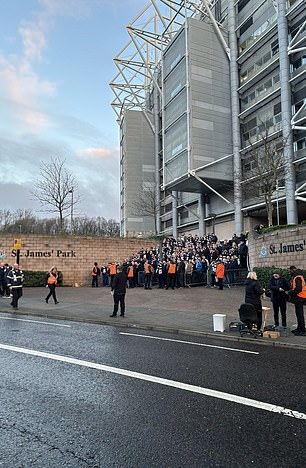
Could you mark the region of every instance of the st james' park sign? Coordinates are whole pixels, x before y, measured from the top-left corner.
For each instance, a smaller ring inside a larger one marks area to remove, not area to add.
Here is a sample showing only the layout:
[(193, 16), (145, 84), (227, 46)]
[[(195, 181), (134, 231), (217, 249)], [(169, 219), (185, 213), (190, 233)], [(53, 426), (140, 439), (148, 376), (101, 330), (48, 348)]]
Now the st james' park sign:
[(306, 249), (306, 239), (301, 240), (303, 241), (299, 241), (295, 243), (287, 243), (281, 242), (277, 244), (275, 244), (271, 243), (267, 245), (264, 241), (261, 246), (260, 256), (263, 257), (267, 257), (269, 253), (272, 256), (302, 252)]
[[(51, 257), (58, 258), (76, 258), (76, 252), (72, 249), (67, 251), (63, 250), (56, 250), (52, 249), (47, 251), (34, 251), (27, 249), (24, 253), (20, 251), (20, 257), (23, 257), (28, 258), (26, 257), (35, 258), (53, 258)], [(17, 250), (13, 249), (11, 254), (12, 258), (17, 256)]]

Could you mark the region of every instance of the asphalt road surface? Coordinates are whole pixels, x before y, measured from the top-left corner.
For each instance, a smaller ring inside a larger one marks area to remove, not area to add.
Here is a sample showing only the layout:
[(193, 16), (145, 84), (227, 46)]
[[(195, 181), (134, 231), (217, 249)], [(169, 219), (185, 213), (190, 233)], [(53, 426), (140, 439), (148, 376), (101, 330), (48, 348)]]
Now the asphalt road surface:
[(8, 314), (0, 316), (0, 372), (1, 392), (0, 427), (0, 465), (6, 468), (113, 467), (174, 467), (236, 467), (302, 468), (306, 467), (306, 355), (304, 351), (217, 340), (78, 323), (20, 317)]

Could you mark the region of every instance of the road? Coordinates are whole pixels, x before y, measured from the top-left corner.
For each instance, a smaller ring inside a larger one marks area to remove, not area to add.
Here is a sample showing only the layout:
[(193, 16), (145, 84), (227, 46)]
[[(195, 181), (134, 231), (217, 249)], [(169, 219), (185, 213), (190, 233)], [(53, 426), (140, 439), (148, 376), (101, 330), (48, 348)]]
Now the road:
[(0, 441), (0, 465), (6, 468), (67, 467), (134, 467), (263, 467), (304, 467), (306, 462), (306, 416), (305, 351), (292, 350), (203, 338), (100, 326), (89, 324), (33, 318), (1, 314), (0, 321), (1, 436)]

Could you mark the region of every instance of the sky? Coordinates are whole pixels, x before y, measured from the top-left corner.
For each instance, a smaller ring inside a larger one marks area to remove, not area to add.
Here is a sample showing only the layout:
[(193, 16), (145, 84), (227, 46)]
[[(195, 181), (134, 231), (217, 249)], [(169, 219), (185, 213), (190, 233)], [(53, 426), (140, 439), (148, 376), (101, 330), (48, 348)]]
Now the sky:
[(109, 85), (117, 72), (112, 58), (127, 44), (129, 37), (125, 28), (148, 2), (145, 0), (0, 0), (0, 209), (30, 209), (38, 216), (50, 216), (41, 212), (41, 206), (31, 193), (40, 176), (41, 163), (48, 163), (55, 157), (65, 161), (65, 165), (75, 178), (78, 184), (81, 201), (77, 208), (77, 215), (98, 216), (119, 220), (119, 129), (115, 114), (110, 105), (114, 97)]

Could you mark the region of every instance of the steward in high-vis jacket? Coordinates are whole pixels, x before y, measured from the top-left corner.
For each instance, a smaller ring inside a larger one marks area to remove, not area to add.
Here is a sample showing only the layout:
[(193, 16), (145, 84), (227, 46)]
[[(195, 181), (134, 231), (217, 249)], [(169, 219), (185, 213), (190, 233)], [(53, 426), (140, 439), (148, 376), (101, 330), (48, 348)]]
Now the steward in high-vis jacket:
[(144, 266), (145, 278), (144, 289), (152, 289), (152, 278), (154, 273), (154, 269), (150, 262), (147, 260), (146, 259)]
[(20, 269), (18, 264), (14, 264), (11, 270), (8, 272), (7, 277), (7, 285), (11, 292), (12, 296), (12, 300), (11, 304), (14, 310), (18, 309), (18, 301), (21, 296), (22, 298), (22, 291), (24, 276), (22, 270)]
[(133, 288), (134, 286), (134, 262), (130, 262), (132, 263), (128, 266), (127, 272), (129, 287), (129, 288)]
[(113, 262), (108, 265), (109, 266), (110, 280), (110, 286), (112, 287), (115, 276), (117, 272), (117, 266), (115, 262)]
[(47, 304), (49, 300), (52, 295), (55, 304), (59, 304), (56, 295), (56, 287), (58, 283), (58, 273), (57, 269), (54, 265), (48, 273), (47, 282), (47, 286), (49, 289), (49, 293), (45, 299), (45, 300)]
[(216, 276), (216, 281), (220, 290), (223, 290), (223, 282), (225, 271), (225, 267), (222, 261), (220, 260), (218, 260), (217, 264), (215, 278)]
[(303, 275), (302, 271), (293, 266), (290, 267), (290, 272), (292, 279), (292, 285), (291, 289), (288, 293), (294, 303), (295, 307), (295, 311), (297, 319), (297, 326), (296, 330), (292, 330), (292, 333), (296, 336), (306, 336), (305, 329), (305, 320), (304, 315), (303, 304), (306, 303), (306, 284)]
[(166, 289), (169, 289), (170, 286), (173, 290), (174, 289), (176, 280), (176, 276), (177, 266), (175, 261), (173, 260), (172, 259), (168, 265), (167, 274), (167, 284)]

